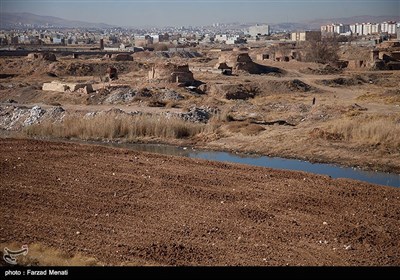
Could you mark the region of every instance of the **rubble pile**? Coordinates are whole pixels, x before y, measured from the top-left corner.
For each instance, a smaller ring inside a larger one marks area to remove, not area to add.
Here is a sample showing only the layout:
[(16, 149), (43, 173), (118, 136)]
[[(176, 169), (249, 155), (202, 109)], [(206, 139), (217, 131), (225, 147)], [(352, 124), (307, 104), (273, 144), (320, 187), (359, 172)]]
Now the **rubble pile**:
[(14, 131), (20, 130), (21, 128), (39, 123), (46, 119), (48, 119), (54, 122), (60, 121), (65, 117), (65, 112), (63, 108), (59, 106), (55, 107), (45, 110), (39, 106), (35, 106), (31, 108), (26, 107), (22, 106), (7, 105), (3, 106), (0, 106), (0, 129)]
[(194, 106), (190, 108), (188, 112), (182, 113), (178, 116), (182, 118), (182, 119), (186, 121), (197, 122), (207, 123), (211, 116), (217, 113), (218, 109), (213, 108), (205, 106), (198, 107)]

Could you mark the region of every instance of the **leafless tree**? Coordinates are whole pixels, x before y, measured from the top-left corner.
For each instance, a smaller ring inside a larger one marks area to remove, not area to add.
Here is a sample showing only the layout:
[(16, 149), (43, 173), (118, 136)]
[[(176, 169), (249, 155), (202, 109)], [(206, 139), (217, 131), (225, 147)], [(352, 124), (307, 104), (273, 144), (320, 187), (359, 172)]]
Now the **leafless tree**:
[(312, 62), (320, 63), (324, 63), (324, 64), (337, 61), (339, 58), (338, 52), (339, 50), (339, 46), (338, 42), (336, 38), (326, 38), (322, 41), (311, 41), (306, 43), (305, 48), (306, 50), (305, 61)]

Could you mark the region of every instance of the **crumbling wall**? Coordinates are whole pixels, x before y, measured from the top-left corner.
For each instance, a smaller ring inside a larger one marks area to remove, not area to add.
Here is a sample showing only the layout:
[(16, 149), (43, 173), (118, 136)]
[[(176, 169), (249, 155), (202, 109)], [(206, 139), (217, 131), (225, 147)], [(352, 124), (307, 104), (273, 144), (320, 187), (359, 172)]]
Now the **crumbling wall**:
[(68, 83), (63, 83), (55, 81), (50, 82), (52, 83), (44, 83), (41, 90), (48, 91), (69, 92), (73, 92), (78, 91), (86, 93), (94, 92), (91, 84)]
[(273, 58), (272, 54), (266, 53), (261, 53), (263, 54), (258, 54), (256, 57), (257, 60), (261, 61), (270, 59), (274, 59)]
[(348, 66), (346, 66), (350, 69), (366, 68), (367, 64), (366, 65), (366, 61), (362, 60), (349, 60), (348, 62)]

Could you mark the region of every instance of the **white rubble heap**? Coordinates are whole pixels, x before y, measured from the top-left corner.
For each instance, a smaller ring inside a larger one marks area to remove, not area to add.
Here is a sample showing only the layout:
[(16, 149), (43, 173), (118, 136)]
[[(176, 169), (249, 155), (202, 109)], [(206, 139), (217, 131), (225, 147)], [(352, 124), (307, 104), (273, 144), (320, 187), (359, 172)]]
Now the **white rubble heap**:
[(24, 122), (24, 126), (29, 126), (33, 124), (38, 123), (40, 119), (44, 114), (46, 111), (42, 109), (42, 108), (38, 106), (34, 106), (30, 111), (30, 115), (26, 118)]
[(15, 131), (27, 126), (33, 125), (39, 123), (45, 119), (49, 119), (54, 122), (61, 121), (65, 115), (65, 110), (61, 107), (55, 107), (45, 110), (39, 106), (35, 106), (30, 108), (23, 106), (19, 106), (7, 105), (5, 106), (0, 106), (0, 129), (7, 130), (11, 130)]

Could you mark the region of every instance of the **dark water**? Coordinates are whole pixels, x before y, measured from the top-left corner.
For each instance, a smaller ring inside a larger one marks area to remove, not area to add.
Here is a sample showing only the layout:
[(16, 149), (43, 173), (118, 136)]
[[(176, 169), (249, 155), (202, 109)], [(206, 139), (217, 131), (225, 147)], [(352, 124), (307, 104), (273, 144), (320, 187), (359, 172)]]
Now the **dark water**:
[(106, 144), (113, 146), (154, 153), (204, 159), (216, 161), (231, 162), (251, 165), (265, 167), (280, 169), (303, 171), (311, 173), (328, 175), (334, 178), (350, 178), (371, 183), (395, 187), (400, 187), (400, 174), (366, 171), (358, 169), (329, 164), (312, 163), (305, 161), (280, 158), (276, 157), (260, 156), (256, 156), (244, 154), (238, 154), (222, 152), (198, 150), (191, 148), (152, 144)]

